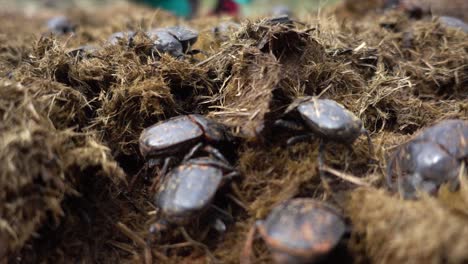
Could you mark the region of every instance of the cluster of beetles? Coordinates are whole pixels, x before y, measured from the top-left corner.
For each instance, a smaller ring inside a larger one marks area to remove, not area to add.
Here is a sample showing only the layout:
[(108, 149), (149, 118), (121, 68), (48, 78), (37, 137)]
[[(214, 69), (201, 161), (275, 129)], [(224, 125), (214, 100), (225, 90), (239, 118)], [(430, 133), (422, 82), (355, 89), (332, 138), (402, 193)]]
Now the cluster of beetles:
[[(142, 132), (140, 139), (140, 151), (150, 164), (161, 164), (162, 183), (156, 191), (153, 201), (159, 210), (161, 218), (155, 228), (186, 224), (196, 217), (208, 207), (219, 188), (239, 174), (223, 155), (222, 150), (216, 147), (230, 142), (233, 137), (224, 126), (200, 115), (193, 114), (174, 117), (149, 127)], [(257, 221), (249, 233), (241, 259), (241, 263), (250, 263), (251, 247), (257, 232), (271, 250), (274, 260), (278, 263), (311, 263), (324, 257), (336, 247), (347, 230), (345, 221), (339, 211), (330, 205), (310, 198), (296, 198), (284, 202), (276, 206), (264, 221)], [(460, 120), (445, 120), (420, 132), (412, 139), (398, 148), (389, 161), (387, 172), (387, 182), (390, 190), (394, 190), (396, 181), (397, 189), (405, 199), (417, 198), (419, 192), (434, 194), (442, 184), (449, 183), (456, 188), (459, 175), (468, 156), (468, 121)], [(285, 119), (279, 119), (276, 123), (292, 129), (302, 125), (308, 133), (288, 139), (288, 144), (312, 137), (320, 138), (318, 163), (320, 173), (323, 165), (323, 152), (326, 142), (332, 141), (350, 146), (362, 134), (367, 135), (370, 155), (373, 156), (373, 147), (369, 134), (359, 119), (342, 105), (332, 100), (307, 97), (296, 100), (285, 112)], [(176, 156), (181, 156), (179, 164), (168, 172), (171, 161)]]
[[(139, 141), (140, 152), (146, 161), (147, 166), (159, 168), (158, 186), (154, 186), (154, 203), (158, 209), (159, 219), (151, 228), (151, 233), (159, 233), (172, 227), (182, 227), (201, 215), (210, 205), (218, 190), (240, 174), (225, 155), (224, 150), (233, 148), (234, 137), (230, 132), (229, 128), (197, 113), (175, 117), (158, 123), (145, 129), (141, 134)], [(252, 243), (257, 234), (265, 241), (276, 263), (313, 263), (325, 258), (338, 244), (349, 229), (341, 212), (329, 204), (309, 198), (295, 198), (281, 203), (272, 210), (265, 220), (257, 221), (248, 233), (244, 249), (241, 255), (241, 263), (248, 264), (251, 260)], [(442, 121), (417, 133), (412, 139), (398, 147), (390, 156), (387, 167), (386, 180), (389, 190), (400, 193), (404, 199), (417, 199), (421, 192), (435, 195), (442, 184), (449, 184), (450, 188), (456, 189), (465, 164), (468, 160), (468, 121), (455, 119)], [(285, 111), (282, 119), (276, 120), (275, 125), (303, 132), (287, 140), (289, 145), (312, 137), (320, 139), (318, 165), (320, 177), (324, 177), (322, 169), (324, 165), (323, 155), (326, 143), (331, 141), (350, 147), (362, 134), (367, 137), (369, 155), (373, 161), (374, 151), (369, 132), (365, 129), (361, 120), (336, 101), (314, 97), (306, 97), (295, 100)], [(181, 26), (154, 29), (144, 33), (154, 41), (154, 51), (171, 55), (178, 58), (196, 52), (189, 48), (197, 41), (198, 34), (195, 30)], [(49, 21), (50, 31), (62, 34), (76, 29), (65, 17)], [(112, 35), (106, 43), (113, 45), (123, 40), (130, 46), (135, 32), (119, 32)], [(228, 27), (237, 28), (237, 24), (225, 24), (216, 28), (212, 31), (216, 34)], [(274, 23), (291, 23), (286, 17), (270, 20)], [(73, 51), (73, 55), (90, 50), (88, 46)], [(215, 221), (217, 229), (226, 229), (223, 224)]]
[[(115, 32), (107, 39), (106, 44), (110, 46), (120, 44), (131, 47), (134, 43), (134, 39), (137, 34), (142, 34), (153, 41), (151, 51), (152, 55), (167, 54), (176, 58), (183, 58), (187, 55), (193, 55), (201, 52), (198, 50), (192, 50), (191, 47), (198, 40), (199, 34), (196, 30), (186, 26), (171, 26), (169, 27), (156, 28), (143, 32), (128, 31), (122, 32)], [(57, 35), (61, 35), (74, 34), (78, 26), (65, 16), (60, 16), (50, 19), (47, 23), (48, 32)], [(223, 22), (212, 29), (213, 36), (221, 40), (226, 40), (228, 34), (234, 30), (238, 29), (240, 25), (234, 22)], [(92, 57), (100, 48), (92, 45), (84, 45), (77, 48), (72, 49), (66, 53), (73, 57)]]

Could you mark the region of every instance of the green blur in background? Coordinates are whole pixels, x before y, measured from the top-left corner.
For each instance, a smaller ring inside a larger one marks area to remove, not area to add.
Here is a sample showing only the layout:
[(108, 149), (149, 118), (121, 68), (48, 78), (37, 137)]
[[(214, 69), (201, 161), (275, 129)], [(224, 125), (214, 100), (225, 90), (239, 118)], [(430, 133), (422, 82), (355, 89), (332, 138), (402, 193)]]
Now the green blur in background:
[(184, 17), (188, 17), (189, 16), (191, 12), (191, 8), (190, 4), (188, 0), (140, 0), (139, 2), (146, 4), (150, 6), (157, 7), (163, 9), (168, 10), (178, 16)]
[[(298, 16), (315, 11), (327, 5), (341, 1), (339, 0), (247, 0), (252, 2), (242, 6), (243, 14), (246, 16), (257, 16), (269, 14), (268, 13), (274, 5), (288, 5)], [(5, 11), (9, 9), (20, 8), (27, 12), (31, 12), (45, 6), (59, 8), (68, 8), (72, 6), (83, 8), (94, 8), (98, 6), (121, 3), (129, 0), (0, 0), (1, 9)], [(202, 7), (200, 8), (201, 14), (205, 14), (212, 10), (216, 4), (216, 0), (201, 0)], [(185, 2), (187, 1), (171, 0), (160, 0), (167, 3), (163, 5), (169, 5), (178, 4), (178, 2)], [(186, 16), (186, 11), (181, 11), (180, 16)], [(150, 0), (141, 0), (144, 1), (152, 1)], [(169, 6), (166, 8), (174, 8)]]

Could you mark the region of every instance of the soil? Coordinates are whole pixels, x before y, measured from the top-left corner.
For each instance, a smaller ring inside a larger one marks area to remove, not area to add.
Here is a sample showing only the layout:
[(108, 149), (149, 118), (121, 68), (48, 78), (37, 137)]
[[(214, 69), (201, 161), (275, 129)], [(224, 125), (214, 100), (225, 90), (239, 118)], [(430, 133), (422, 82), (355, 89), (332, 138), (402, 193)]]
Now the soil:
[[(297, 19), (301, 23), (273, 24), (262, 18), (245, 19), (207, 17), (185, 21), (164, 12), (131, 5), (119, 5), (91, 11), (75, 9), (59, 13), (49, 10), (31, 15), (13, 11), (0, 15), (0, 168), (0, 258), (7, 263), (207, 263), (211, 260), (205, 248), (187, 242), (179, 228), (170, 229), (157, 238), (149, 232), (150, 226), (158, 220), (158, 210), (153, 203), (155, 193), (151, 187), (157, 173), (140, 174), (146, 163), (139, 152), (138, 141), (141, 131), (151, 125), (178, 115), (193, 113), (205, 115), (227, 126), (237, 139), (236, 149), (228, 150), (233, 163), (242, 176), (227, 185), (213, 201), (214, 205), (232, 217), (224, 233), (214, 232), (209, 223), (216, 215), (210, 209), (184, 227), (193, 239), (206, 245), (213, 257), (222, 263), (238, 263), (247, 233), (256, 220), (264, 219), (277, 203), (295, 197), (311, 197), (328, 203), (340, 210), (350, 227), (351, 234), (343, 239), (342, 246), (324, 261), (347, 263), (466, 263), (468, 259), (468, 193), (463, 174), (460, 188), (453, 192), (443, 186), (437, 196), (424, 196), (417, 200), (407, 201), (387, 189), (384, 182), (386, 165), (394, 149), (409, 140), (418, 131), (445, 119), (468, 119), (468, 38), (466, 32), (440, 24), (437, 16), (426, 15), (417, 19), (400, 10), (376, 10), (361, 16), (359, 20), (329, 16), (333, 11)], [(371, 158), (365, 136), (360, 137), (352, 146), (352, 153), (344, 145), (328, 142), (325, 157), (327, 182), (321, 181), (317, 168), (319, 140), (315, 139), (294, 145), (286, 145), (287, 140), (296, 133), (274, 125), (294, 100), (305, 95), (336, 100), (358, 116), (370, 132), (376, 154)], [(153, 28), (187, 24), (201, 33), (193, 48), (203, 52), (178, 58), (152, 52), (152, 41), (143, 32)], [(55, 15), (64, 15), (79, 26), (75, 34), (53, 35), (47, 32), (46, 21)], [(271, 257), (264, 243), (259, 238), (254, 242), (252, 261), (256, 263), (271, 263)], [(105, 41), (111, 34), (120, 31), (137, 32), (130, 44), (123, 40), (113, 46)], [(214, 27), (227, 20), (240, 23), (241, 27), (219, 36), (213, 33)], [(69, 52), (83, 45), (93, 45), (95, 49), (81, 55)]]

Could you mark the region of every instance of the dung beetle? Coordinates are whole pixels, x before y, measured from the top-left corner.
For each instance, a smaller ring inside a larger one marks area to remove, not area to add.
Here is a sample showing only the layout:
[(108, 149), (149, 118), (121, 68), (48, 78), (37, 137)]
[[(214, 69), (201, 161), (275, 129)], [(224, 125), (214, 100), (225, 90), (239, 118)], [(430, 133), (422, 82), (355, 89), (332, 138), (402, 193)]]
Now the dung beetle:
[(396, 174), (398, 186), (398, 190), (403, 198), (408, 199), (412, 199), (417, 198), (417, 192), (420, 191), (435, 195), (441, 184), (450, 183), (453, 188), (457, 187), (458, 181), (458, 176), (462, 167), (462, 163), (468, 159), (468, 121), (452, 119), (443, 121), (421, 131), (412, 139), (398, 148), (393, 154), (387, 166), (387, 184), (391, 190), (394, 190), (393, 178)]
[(245, 245), (241, 257), (240, 264), (249, 264), (253, 242), (257, 231), (272, 253), (272, 257), (276, 263), (312, 263), (321, 259), (333, 250), (338, 245), (346, 231), (346, 225), (339, 212), (332, 207), (324, 203), (308, 198), (295, 198), (282, 203), (274, 208), (265, 221), (257, 221), (248, 233)]
[(74, 33), (76, 28), (76, 24), (72, 23), (67, 17), (63, 16), (58, 16), (53, 18), (52, 18), (47, 21), (47, 26), (48, 30), (54, 34), (61, 35), (69, 34), (70, 33)]
[(443, 26), (455, 29), (460, 30), (463, 32), (468, 33), (468, 24), (464, 22), (464, 21), (454, 17), (446, 16), (441, 16), (439, 19), (439, 21)]
[(183, 52), (184, 50), (182, 44), (172, 35), (164, 29), (154, 29), (146, 33), (150, 38), (154, 40), (153, 45), (154, 50), (160, 53), (167, 53), (174, 57), (179, 57), (183, 56)]
[(239, 175), (237, 171), (229, 164), (211, 157), (201, 157), (187, 160), (172, 170), (165, 178), (165, 180), (158, 190), (155, 199), (155, 204), (159, 209), (165, 221), (174, 224), (182, 225), (187, 224), (190, 220), (199, 215), (208, 207), (219, 188), (232, 178)]
[(161, 53), (167, 53), (174, 57), (181, 57), (186, 53), (190, 54), (198, 52), (196, 51), (191, 51), (190, 48), (197, 41), (198, 37), (198, 32), (190, 28), (181, 26), (176, 26), (172, 27), (162, 28), (158, 28), (145, 32), (149, 37), (154, 40), (154, 50)]
[[(185, 238), (190, 244), (204, 248), (208, 256), (214, 260), (208, 248), (203, 244), (192, 239), (183, 226), (187, 224), (192, 220), (198, 217), (209, 208), (214, 197), (218, 190), (234, 177), (239, 176), (239, 173), (229, 164), (222, 160), (219, 160), (214, 157), (204, 157), (196, 158), (186, 157), (188, 158), (166, 175), (162, 184), (157, 191), (154, 202), (159, 210), (159, 220), (151, 226), (150, 231), (153, 235), (158, 235), (172, 226), (178, 226), (181, 232)], [(212, 225), (218, 232), (224, 232), (226, 227), (220, 219), (211, 215), (212, 219), (210, 219)]]
[(174, 36), (181, 44), (183, 48), (184, 53), (189, 51), (190, 47), (195, 44), (198, 39), (199, 33), (195, 30), (191, 28), (183, 26), (175, 26), (171, 27), (166, 27), (167, 32)]
[(172, 158), (181, 155), (187, 154), (184, 160), (191, 156), (201, 148), (223, 162), (228, 163), (224, 156), (215, 146), (220, 146), (226, 143), (231, 143), (233, 139), (225, 126), (211, 120), (201, 115), (195, 114), (174, 117), (158, 123), (143, 130), (139, 140), (139, 146), (142, 156), (149, 161), (150, 165), (158, 164), (164, 159), (164, 163), (161, 174), (164, 175)]
[(306, 132), (302, 135), (293, 137), (288, 140), (288, 144), (292, 144), (317, 135), (320, 139), (319, 155), (318, 159), (320, 168), (323, 168), (323, 154), (326, 141), (332, 141), (343, 144), (349, 148), (361, 134), (365, 134), (367, 138), (370, 156), (373, 157), (374, 155), (373, 145), (368, 131), (364, 128), (361, 120), (343, 106), (335, 101), (328, 99), (320, 99), (313, 97), (306, 97), (295, 100), (286, 110), (285, 115), (295, 116), (299, 115), (302, 121), (300, 125), (296, 120), (289, 120), (281, 119), (274, 122), (278, 125), (294, 130), (302, 130), (305, 126), (311, 133)]

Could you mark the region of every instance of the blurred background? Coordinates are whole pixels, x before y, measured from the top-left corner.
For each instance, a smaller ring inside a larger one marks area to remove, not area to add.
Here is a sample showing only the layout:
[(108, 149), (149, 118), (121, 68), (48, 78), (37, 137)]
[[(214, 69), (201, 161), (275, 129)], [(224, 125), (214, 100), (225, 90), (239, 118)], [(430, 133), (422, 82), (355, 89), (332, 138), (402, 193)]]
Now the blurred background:
[[(3, 10), (21, 9), (27, 13), (33, 13), (42, 8), (54, 8), (65, 9), (77, 7), (86, 9), (89, 8), (95, 8), (95, 6), (121, 4), (131, 0), (0, 0), (0, 4)], [(272, 7), (278, 5), (283, 5), (288, 6), (291, 10), (295, 10), (296, 14), (300, 15), (303, 13), (317, 10), (324, 6), (338, 2), (341, 0), (309, 0), (305, 1), (301, 0), (251, 0), (249, 4), (241, 5), (241, 13), (245, 16), (254, 16), (264, 14), (271, 10)], [(217, 0), (200, 0), (200, 14), (205, 14), (210, 12), (216, 6)], [(171, 0), (174, 1), (182, 1), (180, 0)]]

